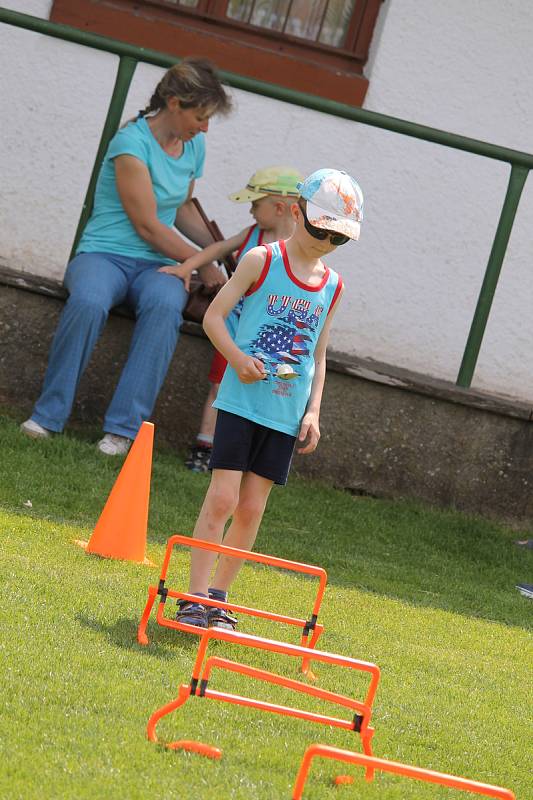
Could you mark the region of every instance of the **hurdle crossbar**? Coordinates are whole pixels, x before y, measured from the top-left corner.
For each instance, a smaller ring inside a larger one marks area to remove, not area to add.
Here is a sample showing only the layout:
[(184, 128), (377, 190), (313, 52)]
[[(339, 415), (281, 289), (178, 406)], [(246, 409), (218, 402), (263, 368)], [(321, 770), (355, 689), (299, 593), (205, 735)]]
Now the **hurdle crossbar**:
[(451, 788), (483, 795), (501, 800), (515, 800), (515, 794), (508, 789), (452, 775), (375, 757), (370, 754), (362, 754), (322, 744), (313, 744), (307, 748), (304, 754), (295, 783), (292, 800), (301, 800), (304, 787), (312, 760), (318, 757), (347, 762), (358, 766), (365, 767), (367, 779), (372, 779), (374, 770), (378, 770), (400, 775), (417, 780), (441, 785)]
[[(192, 696), (211, 699), (306, 720), (359, 733), (364, 752), (371, 756), (371, 740), (375, 730), (370, 725), (373, 704), (381, 672), (377, 665), (348, 657), (304, 647), (220, 629), (204, 630), (199, 646), (190, 684), (183, 684), (179, 687), (177, 698), (154, 712), (148, 721), (147, 736), (150, 741), (157, 742), (156, 727), (160, 719), (183, 705)], [(299, 658), (304, 657), (312, 661), (332, 664), (368, 673), (370, 677), (369, 684), (365, 697), (362, 701), (254, 667), (217, 656), (206, 657), (209, 644), (212, 640), (222, 640), (229, 643)], [(344, 719), (288, 706), (284, 706), (252, 698), (213, 690), (208, 686), (214, 668), (241, 674), (247, 677), (287, 688), (354, 711), (352, 718)], [(215, 758), (217, 749), (197, 741), (197, 751)], [(174, 749), (180, 749), (180, 742), (172, 742), (166, 745)], [(187, 749), (191, 749), (191, 742), (187, 739)]]
[[(180, 535), (173, 535), (168, 540), (158, 586), (148, 586), (148, 599), (139, 624), (137, 636), (138, 642), (143, 645), (149, 644), (146, 629), (155, 600), (160, 597), (155, 620), (162, 626), (202, 636), (206, 629), (181, 623), (163, 616), (167, 598), (182, 599), (198, 603), (198, 597), (185, 592), (175, 591), (165, 586), (169, 564), (174, 546), (179, 545), (211, 551), (226, 556), (253, 562), (312, 576), (318, 578), (319, 583), (310, 618), (306, 620), (265, 610), (253, 608), (229, 602), (216, 601), (209, 598), (202, 598), (202, 604), (212, 607), (224, 608), (234, 612), (266, 619), (280, 623), (295, 626), (302, 629), (300, 645), (306, 648), (314, 648), (325, 627), (317, 621), (327, 582), (327, 573), (323, 568), (289, 560)], [(305, 656), (302, 660), (302, 672), (308, 673), (310, 668)]]

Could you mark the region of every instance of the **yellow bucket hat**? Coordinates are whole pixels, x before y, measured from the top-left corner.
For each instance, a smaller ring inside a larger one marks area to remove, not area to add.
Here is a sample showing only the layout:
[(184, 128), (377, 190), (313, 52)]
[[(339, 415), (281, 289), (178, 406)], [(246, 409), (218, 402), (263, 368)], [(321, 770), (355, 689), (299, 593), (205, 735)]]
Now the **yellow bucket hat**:
[(259, 170), (252, 175), (245, 188), (230, 195), (229, 200), (241, 203), (254, 201), (270, 195), (278, 195), (297, 198), (299, 194), (297, 184), (304, 179), (300, 172), (292, 167), (280, 166), (271, 166)]

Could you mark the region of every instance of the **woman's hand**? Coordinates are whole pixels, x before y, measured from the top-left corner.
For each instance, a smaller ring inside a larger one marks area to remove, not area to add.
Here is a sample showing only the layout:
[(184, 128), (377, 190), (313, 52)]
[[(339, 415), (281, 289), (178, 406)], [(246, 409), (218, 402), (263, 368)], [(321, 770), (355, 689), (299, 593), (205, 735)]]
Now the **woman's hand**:
[(184, 282), (185, 288), (188, 292), (189, 291), (191, 276), (191, 271), (186, 268), (184, 264), (176, 264), (174, 265), (166, 265), (158, 269), (158, 272), (160, 272), (172, 275), (180, 279)]
[(198, 268), (198, 273), (201, 280), (205, 287), (209, 289), (217, 290), (223, 286), (226, 282), (226, 278), (222, 271), (213, 264), (208, 264)]

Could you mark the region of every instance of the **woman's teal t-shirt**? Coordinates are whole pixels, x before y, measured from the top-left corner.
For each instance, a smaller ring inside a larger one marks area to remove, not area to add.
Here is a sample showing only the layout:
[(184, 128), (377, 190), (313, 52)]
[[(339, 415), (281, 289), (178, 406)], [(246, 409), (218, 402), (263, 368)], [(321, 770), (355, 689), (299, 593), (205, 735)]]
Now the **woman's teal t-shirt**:
[(172, 264), (176, 261), (157, 252), (137, 234), (122, 205), (117, 189), (113, 159), (121, 155), (132, 155), (147, 165), (150, 174), (157, 207), (157, 218), (169, 228), (173, 225), (177, 210), (185, 201), (188, 195), (190, 183), (202, 175), (205, 156), (205, 137), (201, 132), (191, 140), (183, 143), (183, 154), (178, 158), (173, 158), (164, 151), (153, 135), (145, 118), (139, 118), (118, 131), (111, 141), (101, 168), (95, 192), (94, 208), (76, 252), (100, 252), (115, 253), (134, 258), (158, 260), (163, 264)]

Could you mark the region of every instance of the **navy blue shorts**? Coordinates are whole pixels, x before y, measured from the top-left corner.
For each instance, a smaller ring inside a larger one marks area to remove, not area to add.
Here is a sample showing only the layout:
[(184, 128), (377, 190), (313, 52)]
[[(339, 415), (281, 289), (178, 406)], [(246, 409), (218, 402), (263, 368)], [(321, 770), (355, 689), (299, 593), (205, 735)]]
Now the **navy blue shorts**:
[(252, 472), (282, 486), (286, 484), (296, 440), (293, 436), (261, 425), (245, 418), (219, 409), (217, 413), (217, 419), (212, 452), (209, 465), (210, 469), (225, 469)]

